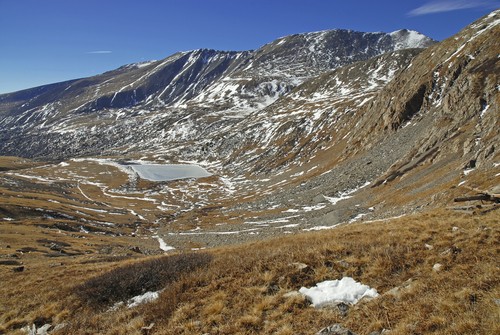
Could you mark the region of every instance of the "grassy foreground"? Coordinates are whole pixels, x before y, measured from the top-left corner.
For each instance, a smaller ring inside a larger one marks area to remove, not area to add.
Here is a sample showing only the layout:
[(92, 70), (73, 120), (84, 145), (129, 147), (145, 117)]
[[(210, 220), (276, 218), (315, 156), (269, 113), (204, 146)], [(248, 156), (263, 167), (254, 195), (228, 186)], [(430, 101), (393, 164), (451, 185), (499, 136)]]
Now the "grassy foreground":
[[(64, 325), (56, 334), (311, 334), (333, 323), (340, 323), (360, 335), (384, 329), (391, 330), (390, 334), (500, 334), (500, 226), (500, 211), (493, 211), (483, 215), (459, 214), (445, 209), (391, 220), (347, 225), (331, 230), (292, 236), (239, 246), (222, 248), (196, 253), (171, 256), (108, 256), (83, 255), (68, 257), (54, 265), (54, 260), (34, 253), (26, 261), (26, 271), (14, 272), (11, 267), (0, 265), (0, 333), (25, 334), (20, 328), (33, 323), (40, 326), (46, 323)], [(315, 310), (301, 296), (288, 293), (324, 280), (339, 279), (346, 275), (377, 289), (381, 296), (373, 300), (360, 302), (343, 315), (334, 309)], [(162, 290), (158, 300), (131, 308), (124, 306), (110, 309), (115, 303), (148, 290)], [(438, 271), (432, 269), (437, 262), (442, 265)], [(2, 256), (6, 254), (5, 244), (1, 243)], [(141, 329), (152, 324), (151, 330)]]

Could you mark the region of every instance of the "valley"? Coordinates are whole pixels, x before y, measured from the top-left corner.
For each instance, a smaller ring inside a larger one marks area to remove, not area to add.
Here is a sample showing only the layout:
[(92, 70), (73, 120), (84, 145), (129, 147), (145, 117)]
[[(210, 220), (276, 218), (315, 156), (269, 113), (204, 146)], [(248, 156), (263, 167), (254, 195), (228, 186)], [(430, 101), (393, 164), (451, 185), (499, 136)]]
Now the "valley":
[[(304, 334), (318, 331), (334, 321), (348, 325), (361, 334), (425, 334), (491, 334), (498, 331), (499, 268), (495, 263), (498, 257), (500, 172), (498, 50), (500, 11), (496, 10), (440, 43), (417, 32), (404, 29), (390, 33), (363, 33), (344, 29), (284, 36), (253, 51), (219, 51), (204, 49), (176, 53), (162, 60), (132, 64), (96, 76), (0, 95), (0, 274), (2, 278), (0, 333), (26, 334), (28, 327), (61, 326), (51, 333), (210, 334)], [(304, 297), (292, 294), (300, 288), (347, 275), (374, 286), (382, 297), (359, 303), (343, 315), (335, 309), (317, 310), (309, 307)], [(126, 301), (140, 294), (150, 294), (158, 299), (129, 309)], [(51, 290), (56, 281), (61, 290)]]

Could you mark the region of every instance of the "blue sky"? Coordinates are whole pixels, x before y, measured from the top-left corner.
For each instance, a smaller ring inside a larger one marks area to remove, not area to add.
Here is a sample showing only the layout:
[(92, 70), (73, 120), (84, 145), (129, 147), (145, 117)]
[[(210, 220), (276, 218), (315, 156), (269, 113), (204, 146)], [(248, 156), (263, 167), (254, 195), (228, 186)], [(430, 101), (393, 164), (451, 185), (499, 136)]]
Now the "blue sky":
[(406, 1), (304, 0), (88, 0), (0, 0), (0, 93), (4, 93), (55, 82), (98, 74), (129, 63), (164, 58), (178, 51), (206, 48), (225, 50), (244, 50), (255, 49), (279, 37), (295, 33), (338, 28), (362, 31), (380, 31), (389, 32), (404, 28), (413, 29), (439, 40), (449, 37), (470, 23), (500, 6), (500, 0), (440, 0)]

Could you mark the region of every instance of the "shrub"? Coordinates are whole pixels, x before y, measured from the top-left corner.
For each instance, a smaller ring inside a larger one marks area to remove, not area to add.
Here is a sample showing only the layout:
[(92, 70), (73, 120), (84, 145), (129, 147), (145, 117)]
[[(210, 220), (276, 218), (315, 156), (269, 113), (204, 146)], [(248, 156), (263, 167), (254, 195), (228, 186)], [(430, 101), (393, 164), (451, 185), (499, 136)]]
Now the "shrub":
[(110, 271), (90, 279), (74, 288), (76, 295), (83, 301), (95, 307), (104, 307), (117, 302), (126, 300), (130, 298), (144, 293), (148, 291), (157, 291), (174, 282), (182, 276), (210, 263), (212, 258), (210, 255), (201, 253), (194, 253), (190, 254), (181, 254), (170, 256), (165, 256), (123, 266)]

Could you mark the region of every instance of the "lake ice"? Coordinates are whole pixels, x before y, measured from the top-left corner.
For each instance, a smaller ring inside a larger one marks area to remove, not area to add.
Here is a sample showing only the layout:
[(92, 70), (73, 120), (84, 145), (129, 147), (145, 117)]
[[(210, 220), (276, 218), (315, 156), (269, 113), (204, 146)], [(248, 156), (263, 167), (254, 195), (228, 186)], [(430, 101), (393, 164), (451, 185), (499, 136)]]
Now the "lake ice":
[(143, 179), (154, 181), (167, 181), (190, 178), (198, 178), (212, 176), (208, 171), (201, 167), (196, 165), (180, 164), (142, 164), (140, 165), (127, 165), (131, 168)]

